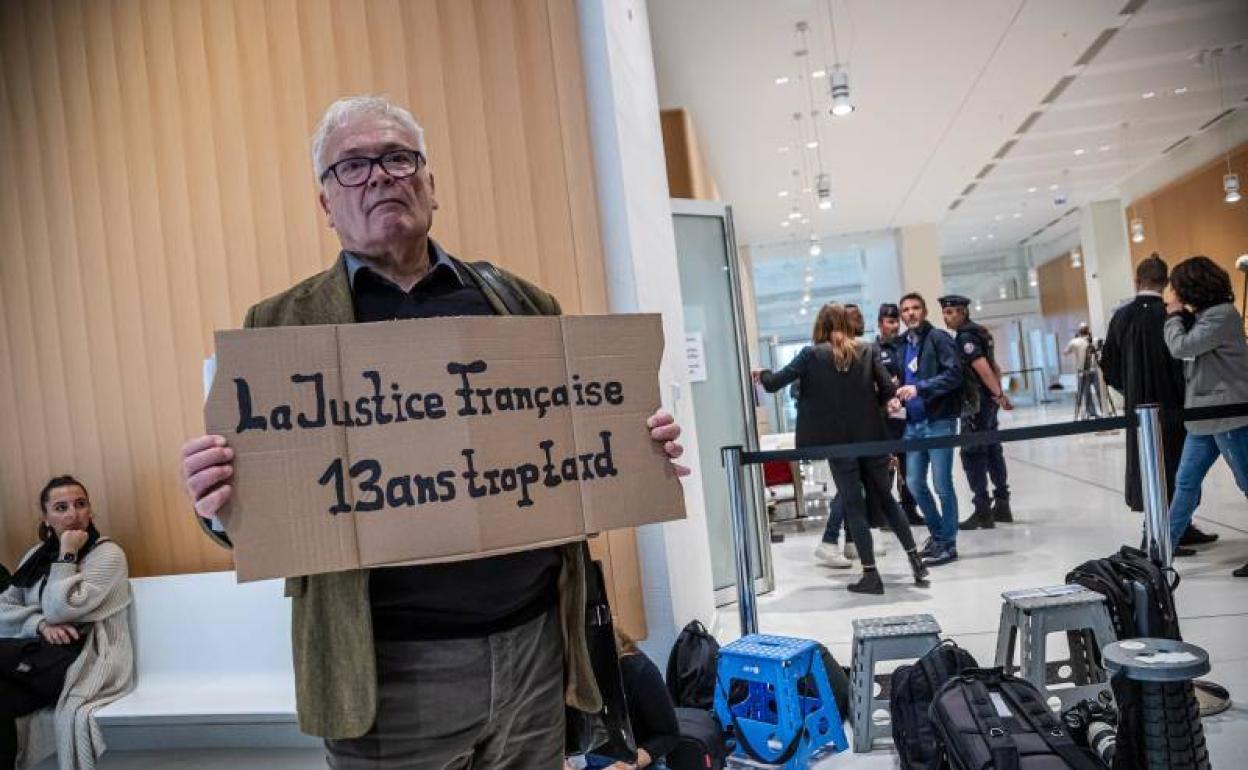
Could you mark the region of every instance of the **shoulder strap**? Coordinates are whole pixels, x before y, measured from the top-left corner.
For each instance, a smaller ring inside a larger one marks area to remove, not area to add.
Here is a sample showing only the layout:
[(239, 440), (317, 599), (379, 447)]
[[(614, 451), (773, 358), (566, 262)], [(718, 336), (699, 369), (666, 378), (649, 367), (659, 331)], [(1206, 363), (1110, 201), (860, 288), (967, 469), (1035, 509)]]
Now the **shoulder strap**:
[(1011, 679), (1002, 679), (1000, 686), (1003, 695), (1048, 747), (1062, 759), (1068, 766), (1077, 770), (1097, 770), (1099, 765), (1080, 749), (1045, 704), (1035, 697), (1030, 686)]
[(516, 287), (514, 283), (492, 263), (485, 261), (479, 261), (470, 263), (462, 263), (470, 272), (499, 297), (510, 315), (541, 315), (540, 311), (526, 295)]
[(965, 693), (971, 713), (991, 754), (994, 770), (1019, 770), (1019, 749), (992, 703), (987, 687), (981, 679), (971, 676), (963, 679), (966, 686)]

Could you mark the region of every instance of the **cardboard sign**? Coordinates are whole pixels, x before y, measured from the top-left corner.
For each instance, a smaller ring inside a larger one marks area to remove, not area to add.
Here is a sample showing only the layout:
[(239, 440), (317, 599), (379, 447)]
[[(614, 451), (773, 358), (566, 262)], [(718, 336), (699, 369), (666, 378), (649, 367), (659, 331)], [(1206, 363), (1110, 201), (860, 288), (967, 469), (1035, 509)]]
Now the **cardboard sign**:
[(603, 530), (684, 518), (683, 497), (675, 472), (658, 443), (651, 440), (645, 421), (659, 406), (658, 369), (664, 343), (658, 315), (444, 318), (364, 324), (217, 331), (217, 369), (205, 408), (207, 432), (223, 435), (235, 451), (234, 496), (220, 518), (233, 542), (238, 579), (245, 581), (395, 564), (444, 562), (573, 541)]

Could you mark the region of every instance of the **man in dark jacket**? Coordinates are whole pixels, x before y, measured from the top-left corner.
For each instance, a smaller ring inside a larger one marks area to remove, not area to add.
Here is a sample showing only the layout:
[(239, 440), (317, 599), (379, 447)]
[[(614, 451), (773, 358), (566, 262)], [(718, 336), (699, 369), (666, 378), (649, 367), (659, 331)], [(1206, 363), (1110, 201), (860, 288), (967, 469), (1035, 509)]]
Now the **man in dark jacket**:
[[(961, 408), (962, 367), (955, 341), (949, 334), (932, 326), (927, 320), (927, 308), (924, 298), (918, 292), (903, 296), (900, 303), (901, 317), (907, 328), (902, 347), (902, 385), (896, 393), (906, 408), (907, 422), (904, 436), (906, 440), (952, 435), (956, 434)], [(952, 477), (954, 448), (942, 448), (907, 452), (907, 483), (923, 514), (931, 536), (924, 548), (925, 563), (936, 566), (957, 560), (958, 505)], [(929, 465), (940, 502), (939, 507), (927, 482)]]
[[(1164, 339), (1166, 309), (1162, 294), (1169, 277), (1168, 265), (1156, 253), (1137, 264), (1135, 275), (1136, 297), (1116, 310), (1109, 324), (1101, 359), (1101, 366), (1107, 383), (1123, 395), (1126, 413), (1133, 413), (1137, 405), (1154, 403), (1163, 406), (1163, 451), (1168, 499), (1173, 499), (1176, 475), (1187, 431), (1177, 411), (1183, 407), (1185, 386), (1182, 363), (1171, 356)], [(1128, 428), (1124, 500), (1131, 510), (1141, 512), (1143, 507), (1136, 429)], [(1189, 526), (1177, 545), (1187, 546), (1213, 542), (1218, 537)]]

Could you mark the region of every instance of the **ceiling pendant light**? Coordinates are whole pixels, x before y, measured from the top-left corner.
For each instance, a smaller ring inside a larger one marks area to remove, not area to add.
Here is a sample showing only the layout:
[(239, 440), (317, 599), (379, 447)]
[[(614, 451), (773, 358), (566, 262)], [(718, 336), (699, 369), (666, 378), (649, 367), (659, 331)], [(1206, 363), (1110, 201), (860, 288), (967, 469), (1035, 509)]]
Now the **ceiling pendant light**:
[(811, 244), (809, 248), (809, 252), (810, 256), (819, 256), (822, 252), (822, 248), (817, 235), (813, 233), (810, 236)]
[(1136, 217), (1131, 219), (1130, 223), (1131, 241), (1135, 243), (1139, 243), (1145, 241), (1145, 232), (1143, 219)]
[(1008, 299), (1008, 290), (1007, 286), (1003, 282), (999, 287), (998, 295), (1000, 300), (1004, 300)]
[(1241, 195), (1239, 185), (1239, 179), (1236, 173), (1231, 172), (1226, 174), (1223, 178), (1223, 184), (1225, 196), (1223, 200), (1227, 203), (1235, 203), (1241, 200)]
[(1075, 269), (1081, 268), (1083, 264), (1082, 259), (1082, 253), (1080, 247), (1074, 247), (1070, 253), (1070, 266)]
[(831, 115), (838, 117), (843, 117), (852, 113), (856, 109), (850, 99), (850, 90), (847, 72), (838, 69), (832, 73), (830, 90), (831, 94)]
[(1028, 268), (1028, 283), (1030, 287), (1035, 288), (1038, 286), (1038, 270), (1034, 267)]
[(824, 172), (817, 175), (815, 188), (818, 200), (817, 206), (821, 210), (829, 210), (832, 208), (830, 179), (828, 173)]

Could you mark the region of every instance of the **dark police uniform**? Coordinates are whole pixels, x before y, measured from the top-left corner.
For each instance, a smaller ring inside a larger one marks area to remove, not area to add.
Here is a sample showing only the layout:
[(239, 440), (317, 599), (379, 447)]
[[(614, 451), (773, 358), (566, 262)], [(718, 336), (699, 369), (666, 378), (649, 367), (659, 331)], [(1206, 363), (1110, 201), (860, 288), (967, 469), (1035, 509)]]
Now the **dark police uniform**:
[[(877, 338), (875, 346), (887, 371), (898, 383), (902, 382), (904, 361), (901, 348), (905, 338), (899, 334), (889, 341)], [(898, 467), (896, 472), (898, 495), (903, 511), (912, 525), (922, 523), (918, 510), (917, 503), (905, 482), (905, 453), (896, 454), (898, 461)], [(904, 419), (899, 420), (886, 418), (886, 430), (890, 439), (897, 440), (903, 437), (906, 424)], [(888, 315), (895, 318), (899, 317), (899, 311), (895, 305), (885, 305), (880, 308), (880, 316)], [(883, 521), (882, 515), (877, 517), (873, 512), (872, 521)]]
[[(961, 460), (969, 485), (972, 489), (975, 514), (972, 521), (978, 520), (981, 526), (993, 526), (992, 503), (1008, 508), (1009, 492), (1006, 465), (1001, 445), (997, 443), (961, 448)], [(969, 318), (954, 334), (960, 355), (969, 367), (978, 358), (985, 358), (993, 371), (999, 371), (995, 359), (995, 346), (991, 333)], [(998, 406), (987, 386), (980, 381), (979, 412), (962, 418), (962, 433), (994, 431), (998, 429)], [(969, 306), (970, 300), (957, 294), (939, 298), (940, 306)], [(995, 492), (991, 497), (987, 486), (990, 478)]]

